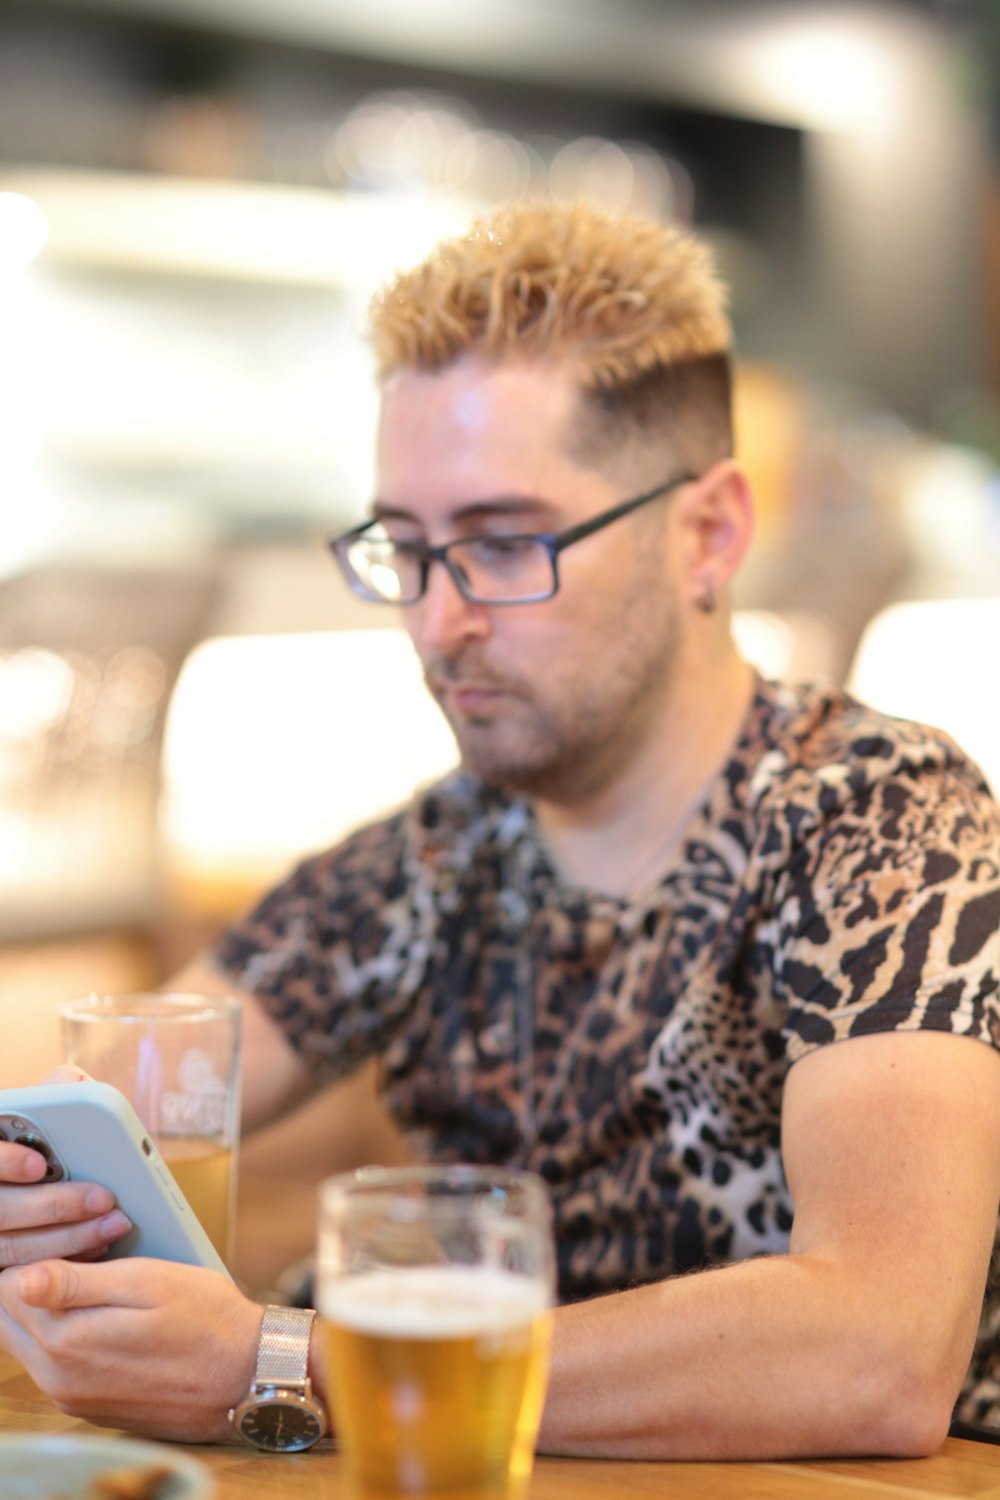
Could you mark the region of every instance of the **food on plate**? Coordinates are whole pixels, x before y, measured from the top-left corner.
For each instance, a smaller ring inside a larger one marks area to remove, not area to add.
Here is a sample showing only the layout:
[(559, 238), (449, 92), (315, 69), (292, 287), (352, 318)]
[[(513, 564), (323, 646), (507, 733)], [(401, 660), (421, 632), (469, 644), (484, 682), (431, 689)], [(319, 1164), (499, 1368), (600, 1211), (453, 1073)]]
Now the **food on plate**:
[[(159, 1465), (154, 1467), (128, 1468), (97, 1475), (92, 1478), (86, 1491), (81, 1495), (80, 1500), (163, 1500), (166, 1494), (166, 1488), (171, 1478), (171, 1470), (166, 1466)], [(49, 1500), (66, 1500), (66, 1497), (53, 1494)]]

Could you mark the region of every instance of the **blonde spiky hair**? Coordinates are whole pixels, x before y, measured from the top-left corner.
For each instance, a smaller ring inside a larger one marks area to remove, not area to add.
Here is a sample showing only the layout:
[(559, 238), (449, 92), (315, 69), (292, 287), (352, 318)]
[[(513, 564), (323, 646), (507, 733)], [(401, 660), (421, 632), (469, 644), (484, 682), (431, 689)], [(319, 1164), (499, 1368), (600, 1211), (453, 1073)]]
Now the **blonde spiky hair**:
[(400, 369), (440, 370), (470, 351), (492, 359), (510, 355), (570, 360), (584, 389), (596, 392), (630, 384), (656, 369), (728, 352), (731, 342), (725, 292), (706, 246), (681, 228), (633, 218), (615, 218), (587, 204), (522, 201), (476, 221), (466, 236), (442, 243), (420, 266), (399, 276), (373, 300), (369, 328), (381, 379)]

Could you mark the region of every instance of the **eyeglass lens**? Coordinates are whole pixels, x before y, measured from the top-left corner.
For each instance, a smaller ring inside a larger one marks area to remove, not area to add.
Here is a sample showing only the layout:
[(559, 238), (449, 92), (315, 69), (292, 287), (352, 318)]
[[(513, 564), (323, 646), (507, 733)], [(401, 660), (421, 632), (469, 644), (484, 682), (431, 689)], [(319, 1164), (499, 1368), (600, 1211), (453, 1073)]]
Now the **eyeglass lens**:
[[(448, 544), (441, 556), (459, 590), (469, 599), (484, 602), (514, 602), (545, 598), (553, 594), (556, 584), (553, 560), (545, 543), (530, 537), (498, 537), (460, 540)], [(423, 550), (398, 544), (388, 537), (364, 536), (356, 538), (344, 551), (346, 564), (366, 593), (378, 599), (396, 603), (410, 603), (421, 597), (428, 563)]]

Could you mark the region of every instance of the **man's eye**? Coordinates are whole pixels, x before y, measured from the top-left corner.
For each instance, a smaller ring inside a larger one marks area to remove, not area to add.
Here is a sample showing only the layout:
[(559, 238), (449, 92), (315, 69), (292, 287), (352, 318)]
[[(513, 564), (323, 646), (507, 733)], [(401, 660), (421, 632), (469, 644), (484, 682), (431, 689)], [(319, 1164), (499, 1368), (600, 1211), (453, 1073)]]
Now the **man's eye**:
[(516, 560), (530, 554), (536, 546), (534, 538), (522, 537), (489, 537), (476, 539), (473, 543), (468, 544), (474, 555), (483, 562)]

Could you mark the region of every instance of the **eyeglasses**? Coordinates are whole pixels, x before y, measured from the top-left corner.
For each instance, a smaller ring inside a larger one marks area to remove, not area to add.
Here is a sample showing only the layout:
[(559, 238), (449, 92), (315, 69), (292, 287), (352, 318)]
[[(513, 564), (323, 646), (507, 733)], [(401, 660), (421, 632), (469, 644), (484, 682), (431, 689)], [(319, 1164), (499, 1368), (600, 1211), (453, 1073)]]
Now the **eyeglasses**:
[(413, 604), (425, 595), (431, 562), (442, 563), (462, 597), (470, 603), (496, 605), (541, 602), (555, 596), (560, 585), (558, 559), (561, 551), (643, 506), (698, 478), (686, 473), (562, 532), (468, 537), (437, 546), (391, 536), (379, 519), (370, 520), (326, 541), (353, 592), (366, 600), (398, 605)]

